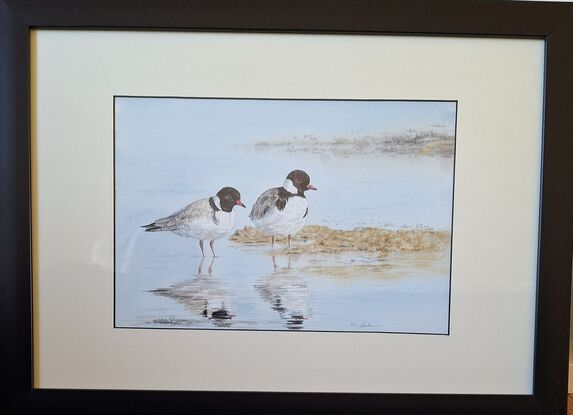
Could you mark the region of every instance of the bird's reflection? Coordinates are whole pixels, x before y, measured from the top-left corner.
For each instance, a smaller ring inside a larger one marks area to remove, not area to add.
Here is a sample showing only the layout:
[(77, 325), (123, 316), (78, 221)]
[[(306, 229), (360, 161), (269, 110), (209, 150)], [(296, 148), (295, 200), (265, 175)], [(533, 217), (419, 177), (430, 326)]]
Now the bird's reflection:
[[(205, 261), (205, 257), (202, 257), (202, 258), (199, 263), (197, 271), (197, 277), (204, 276), (203, 271), (203, 265)], [(209, 276), (211, 277), (213, 272), (213, 266), (216, 257), (212, 257), (207, 270)]]
[(212, 258), (207, 267), (207, 275), (204, 274), (205, 268), (205, 258), (202, 258), (198, 265), (197, 273), (193, 279), (173, 284), (167, 288), (153, 290), (154, 293), (174, 300), (195, 314), (208, 320), (217, 327), (230, 327), (234, 316), (231, 312), (231, 296), (227, 287), (217, 277), (213, 276), (213, 269), (216, 258)]
[(304, 328), (304, 321), (310, 317), (310, 313), (308, 305), (308, 289), (305, 283), (292, 271), (290, 254), (288, 257), (287, 265), (281, 268), (277, 263), (277, 258), (272, 254), (273, 271), (271, 275), (264, 277), (256, 282), (254, 286), (261, 297), (264, 300), (270, 305), (271, 309), (277, 312), (287, 328), (293, 330), (299, 330)]

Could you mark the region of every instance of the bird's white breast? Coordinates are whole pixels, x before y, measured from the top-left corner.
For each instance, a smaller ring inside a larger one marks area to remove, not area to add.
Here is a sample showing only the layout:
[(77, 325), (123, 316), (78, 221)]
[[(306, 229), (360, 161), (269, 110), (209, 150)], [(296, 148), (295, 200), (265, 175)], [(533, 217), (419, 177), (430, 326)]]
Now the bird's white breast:
[(221, 232), (225, 235), (230, 232), (234, 225), (235, 219), (235, 215), (234, 211), (228, 212), (220, 211), (215, 212), (215, 217), (218, 224), (216, 225), (217, 231)]
[(304, 226), (306, 219), (305, 215), (307, 211), (308, 205), (306, 198), (298, 196), (293, 196), (287, 200), (285, 208), (281, 211), (275, 206), (264, 216), (255, 222), (259, 228), (268, 234), (275, 235), (284, 235), (284, 236), (298, 232)]
[[(233, 211), (227, 212), (221, 210), (214, 212), (210, 212), (186, 223), (182, 227), (177, 233), (183, 236), (204, 240), (211, 239), (218, 239), (227, 235), (233, 228), (235, 220), (235, 214)], [(213, 214), (215, 219), (213, 221)]]

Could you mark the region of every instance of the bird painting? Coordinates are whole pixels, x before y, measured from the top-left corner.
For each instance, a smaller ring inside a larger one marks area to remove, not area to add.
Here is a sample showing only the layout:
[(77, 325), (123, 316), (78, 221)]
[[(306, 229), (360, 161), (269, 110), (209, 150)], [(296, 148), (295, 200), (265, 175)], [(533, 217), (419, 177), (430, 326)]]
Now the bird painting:
[(209, 245), (214, 258), (216, 256), (214, 245), (215, 240), (224, 237), (230, 232), (234, 225), (235, 221), (235, 214), (232, 209), (236, 206), (245, 207), (240, 198), (240, 194), (238, 190), (232, 187), (224, 187), (214, 196), (198, 200), (193, 202), (176, 212), (166, 217), (158, 219), (147, 225), (141, 226), (148, 232), (170, 231), (180, 236), (193, 238), (199, 240), (199, 244), (202, 256), (205, 257), (204, 248), (204, 240), (210, 240)]
[(287, 176), (282, 186), (269, 189), (262, 193), (254, 204), (249, 216), (256, 226), (271, 237), (271, 247), (274, 248), (274, 244), (275, 236), (287, 236), (289, 248), (291, 243), (291, 235), (303, 228), (308, 214), (308, 203), (304, 192), (310, 190), (318, 190), (310, 182), (310, 177), (305, 171), (299, 170), (293, 170)]

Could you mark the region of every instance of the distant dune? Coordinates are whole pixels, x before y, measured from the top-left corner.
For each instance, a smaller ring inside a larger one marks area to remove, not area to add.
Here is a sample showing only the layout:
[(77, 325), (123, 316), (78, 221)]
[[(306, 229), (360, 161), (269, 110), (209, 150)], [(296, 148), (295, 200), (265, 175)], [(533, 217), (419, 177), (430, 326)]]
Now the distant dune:
[(429, 156), (452, 157), (454, 153), (454, 135), (449, 132), (432, 129), (428, 130), (409, 130), (399, 133), (388, 133), (375, 136), (369, 135), (345, 136), (326, 138), (309, 135), (273, 140), (262, 140), (255, 142), (254, 147), (260, 151), (277, 150), (287, 152), (308, 152), (318, 154), (331, 154), (344, 157), (349, 157), (353, 155), (374, 156), (381, 153), (402, 154)]

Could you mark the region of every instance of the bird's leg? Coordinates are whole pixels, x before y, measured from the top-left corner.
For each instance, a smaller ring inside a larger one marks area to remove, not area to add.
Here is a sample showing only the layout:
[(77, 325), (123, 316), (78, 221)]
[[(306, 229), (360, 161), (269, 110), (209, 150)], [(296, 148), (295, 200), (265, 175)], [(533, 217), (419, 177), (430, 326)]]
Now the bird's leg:
[(272, 241), (271, 248), (274, 249), (274, 244), (275, 238), (273, 234), (272, 237)]
[(215, 256), (216, 258), (216, 255), (214, 249), (214, 242), (216, 241), (212, 240), (211, 240), (209, 244), (214, 258)]
[(291, 236), (289, 233), (288, 238), (288, 246), (290, 249), (291, 245)]
[(199, 240), (199, 244), (201, 251), (203, 257), (205, 257), (204, 250), (203, 240)]

